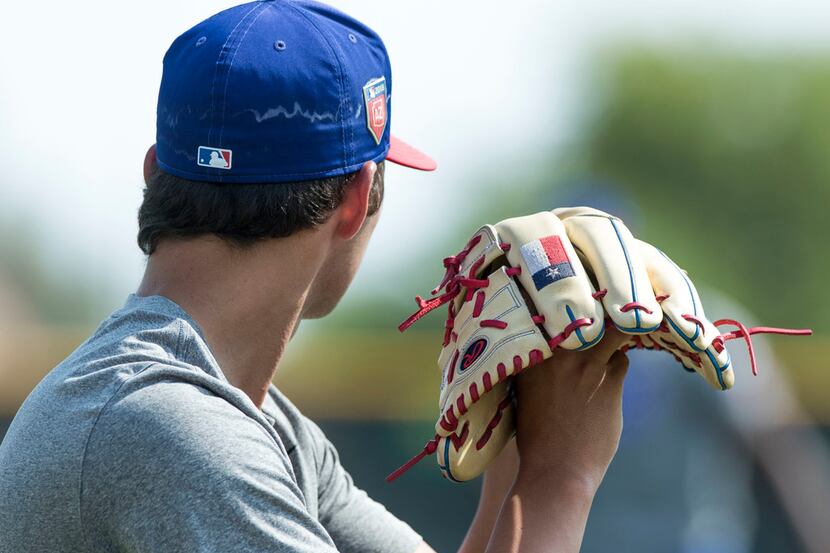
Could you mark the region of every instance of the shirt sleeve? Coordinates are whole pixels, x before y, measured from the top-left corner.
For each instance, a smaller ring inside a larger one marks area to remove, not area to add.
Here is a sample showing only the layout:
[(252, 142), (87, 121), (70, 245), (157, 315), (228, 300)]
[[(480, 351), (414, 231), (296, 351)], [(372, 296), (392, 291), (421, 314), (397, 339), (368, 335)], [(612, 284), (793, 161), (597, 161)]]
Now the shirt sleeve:
[(374, 553), (413, 553), (423, 540), (410, 526), (396, 517), (354, 484), (350, 475), (340, 463), (336, 448), (325, 436), (322, 430), (312, 421), (304, 417), (304, 421), (315, 443), (319, 486), (318, 500), (319, 519), (341, 552), (345, 553), (369, 552)]
[(169, 552), (260, 552), (321, 553), (337, 551), (325, 528), (309, 514), (279, 439), (225, 400), (195, 386), (170, 382), (149, 386), (110, 403), (101, 414), (89, 439), (82, 467), (80, 506), (83, 530), (90, 551)]

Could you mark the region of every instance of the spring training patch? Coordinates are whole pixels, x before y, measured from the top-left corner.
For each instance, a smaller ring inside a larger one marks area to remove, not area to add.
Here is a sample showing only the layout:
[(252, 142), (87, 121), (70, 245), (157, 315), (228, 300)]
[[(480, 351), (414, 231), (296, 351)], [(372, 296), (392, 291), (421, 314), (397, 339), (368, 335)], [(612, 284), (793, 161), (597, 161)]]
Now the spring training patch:
[(387, 93), (385, 77), (382, 77), (372, 80), (364, 85), (363, 90), (368, 129), (378, 145), (383, 135), (387, 121)]
[(559, 236), (547, 236), (525, 244), (521, 246), (521, 254), (532, 276), (536, 289), (540, 290), (546, 286), (564, 278), (575, 276), (573, 268)]
[(224, 169), (231, 169), (232, 157), (232, 150), (215, 148), (202, 146), (199, 145), (197, 155), (197, 164), (200, 166)]

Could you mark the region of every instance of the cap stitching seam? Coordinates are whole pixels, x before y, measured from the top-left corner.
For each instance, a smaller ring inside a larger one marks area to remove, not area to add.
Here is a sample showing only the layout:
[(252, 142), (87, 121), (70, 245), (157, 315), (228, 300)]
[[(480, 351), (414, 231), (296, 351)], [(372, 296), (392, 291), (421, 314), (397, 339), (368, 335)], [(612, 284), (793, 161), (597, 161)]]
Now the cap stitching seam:
[(262, 9), (250, 22), (235, 46), (234, 52), (231, 58), (225, 79), (225, 84), (223, 94), (223, 100), (221, 120), (221, 125), (218, 140), (220, 146), (224, 146), (223, 139), (224, 131), (227, 100), (227, 91), (231, 73), (235, 60), (235, 58), (250, 29), (264, 12), (266, 10)]
[[(345, 88), (344, 81), (344, 70), (340, 59), (332, 45), (328, 36), (316, 24), (310, 17), (301, 10), (289, 3), (284, 4), (296, 12), (307, 21), (320, 34), (335, 60), (338, 70), (338, 78), (341, 94), (341, 102), (345, 102), (348, 108), (351, 104), (350, 97)], [(341, 104), (338, 108), (338, 112), (340, 120), (343, 145), (344, 167), (353, 165), (348, 149), (346, 135), (348, 126), (344, 124), (345, 119)]]
[(212, 81), (211, 92), (211, 104), (210, 108), (211, 120), (211, 124), (208, 131), (208, 143), (210, 144), (212, 140), (213, 128), (213, 122), (212, 122), (215, 110), (215, 105), (216, 101), (215, 94), (216, 84), (218, 77), (220, 62), (224, 50), (230, 41), (239, 26), (253, 11), (257, 9), (258, 4), (250, 9), (239, 21), (234, 28), (228, 35), (225, 41), (219, 51), (219, 54), (215, 63), (214, 74)]

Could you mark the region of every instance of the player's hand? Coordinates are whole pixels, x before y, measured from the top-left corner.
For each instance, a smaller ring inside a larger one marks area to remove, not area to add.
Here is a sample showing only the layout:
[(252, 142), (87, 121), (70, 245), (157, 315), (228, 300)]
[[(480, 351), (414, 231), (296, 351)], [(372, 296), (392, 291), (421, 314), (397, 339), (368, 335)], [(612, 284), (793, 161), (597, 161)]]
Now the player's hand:
[(588, 492), (595, 492), (617, 450), (622, 428), (622, 400), (623, 380), (629, 364), (625, 354), (617, 350), (627, 337), (613, 328), (609, 328), (601, 342), (592, 348), (582, 351), (557, 350), (552, 358), (517, 376), (517, 403), (518, 407), (517, 440), (520, 458), (519, 477), (541, 482), (554, 475), (561, 480), (585, 485)]
[(602, 341), (592, 348), (582, 351), (557, 350), (552, 357), (517, 376), (517, 443), (520, 460), (517, 477), (505, 499), (489, 540), (487, 552), (576, 552), (580, 549), (585, 526), (594, 496), (617, 449), (622, 427), (622, 388), (628, 360), (618, 349), (627, 338), (615, 329), (609, 329)]

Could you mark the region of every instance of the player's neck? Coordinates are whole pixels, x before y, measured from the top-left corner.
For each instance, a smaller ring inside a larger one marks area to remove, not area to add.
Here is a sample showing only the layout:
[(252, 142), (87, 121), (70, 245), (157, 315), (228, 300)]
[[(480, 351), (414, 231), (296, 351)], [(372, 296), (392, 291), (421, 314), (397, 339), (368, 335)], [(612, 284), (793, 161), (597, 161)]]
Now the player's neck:
[(299, 323), (310, 287), (325, 258), (322, 245), (311, 236), (293, 236), (289, 239), (272, 240), (256, 245), (249, 251), (234, 250), (217, 238), (207, 237), (181, 241), (164, 241), (149, 259), (143, 280), (137, 292), (139, 296), (161, 295), (179, 304), (200, 326), (210, 348), (223, 372), (231, 384), (243, 390), (257, 406), (261, 406), (284, 350)]

